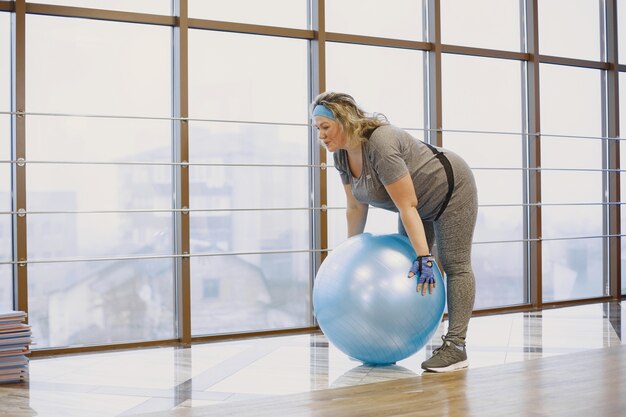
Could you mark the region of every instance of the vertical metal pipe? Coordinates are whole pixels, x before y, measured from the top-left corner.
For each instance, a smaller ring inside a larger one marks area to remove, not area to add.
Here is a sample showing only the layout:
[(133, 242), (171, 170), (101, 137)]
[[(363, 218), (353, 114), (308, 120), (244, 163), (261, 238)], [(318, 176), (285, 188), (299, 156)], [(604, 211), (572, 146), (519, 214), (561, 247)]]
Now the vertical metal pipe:
[[(174, 27), (173, 82), (173, 116), (178, 119), (173, 121), (173, 160), (182, 164), (173, 167), (174, 173), (175, 198), (174, 203), (175, 208), (183, 211), (176, 211), (174, 228), (175, 234), (175, 249), (177, 254), (185, 255), (190, 253), (190, 229), (189, 212), (183, 209), (189, 208), (189, 167), (183, 164), (189, 161), (188, 82), (188, 0), (174, 0), (174, 9), (178, 24)], [(176, 296), (177, 336), (182, 343), (189, 344), (191, 340), (191, 318), (190, 259), (187, 255), (176, 259), (175, 275), (176, 279)]]
[(427, 41), (432, 45), (431, 49), (427, 54), (427, 80), (426, 89), (427, 93), (426, 118), (426, 122), (428, 129), (427, 142), (437, 146), (443, 146), (442, 130), (442, 79), (441, 81), (442, 69), (441, 20), (440, 11), (440, 0), (427, 0), (427, 17), (425, 21), (427, 22)]
[[(26, 110), (25, 93), (25, 19), (26, 6), (25, 0), (16, 0), (15, 5), (15, 12), (12, 17), (12, 104), (12, 114), (11, 121), (13, 142), (12, 151), (12, 157), (14, 161), (26, 160), (26, 136), (25, 132), (26, 118), (24, 114)], [(13, 194), (12, 205), (13, 211), (18, 213), (13, 215), (13, 260), (17, 262), (14, 267), (13, 279), (14, 285), (14, 308), (28, 313), (28, 285), (27, 246), (27, 215), (18, 212), (27, 210), (26, 199), (26, 165), (18, 163), (12, 165), (12, 184)]]
[[(606, 72), (605, 92), (606, 128), (602, 135), (609, 138), (616, 138), (620, 137), (619, 124), (619, 81), (618, 58), (618, 37), (617, 0), (605, 0), (605, 19), (606, 59), (611, 68)], [(609, 237), (608, 242), (608, 279), (609, 295), (614, 299), (619, 300), (622, 294), (621, 267), (621, 237)], [(620, 170), (620, 141), (616, 139), (605, 139), (606, 168), (610, 170)], [(621, 202), (620, 187), (620, 171), (608, 171), (607, 176), (607, 194), (609, 203), (617, 203)], [(617, 204), (608, 204), (606, 212), (608, 216), (608, 235), (621, 235), (621, 206)]]
[[(311, 7), (312, 28), (315, 36), (310, 43), (310, 60), (309, 64), (310, 72), (310, 101), (320, 93), (325, 91), (326, 87), (325, 49), (326, 43), (325, 18), (325, 0), (312, 0)], [(311, 203), (314, 207), (327, 207), (327, 171), (325, 167), (327, 162), (325, 149), (319, 145), (316, 131), (311, 127), (309, 132), (310, 138), (310, 145), (311, 165), (323, 167), (321, 169), (312, 168), (311, 183), (313, 197)], [(326, 256), (328, 247), (328, 215), (327, 210), (323, 209), (318, 212), (315, 210), (311, 210), (312, 216), (311, 226), (312, 236), (312, 249), (321, 249), (321, 252), (314, 252), (312, 266), (313, 276)]]
[(540, 83), (539, 76), (540, 72), (538, 28), (538, 0), (527, 0), (525, 13), (526, 35), (526, 46), (530, 59), (526, 63), (525, 109), (526, 113), (525, 128), (526, 137), (525, 148), (527, 174), (526, 179), (527, 188), (526, 201), (529, 205), (527, 211), (527, 225), (525, 238), (530, 239), (525, 252), (526, 256), (527, 279), (529, 279), (529, 286), (528, 301), (534, 307), (540, 308), (542, 304), (542, 238), (541, 199), (541, 172), (534, 168), (540, 168), (541, 162), (540, 113)]
[[(309, 102), (326, 88), (325, 48), (326, 44), (325, 15), (325, 0), (310, 0), (311, 25), (315, 35), (314, 39), (310, 41), (309, 66), (310, 93)], [(314, 281), (316, 273), (327, 254), (328, 246), (328, 231), (327, 210), (310, 210), (311, 249), (322, 249), (311, 253), (310, 298), (308, 305), (308, 315), (312, 324), (317, 325), (314, 315), (312, 298)], [(310, 360), (312, 373), (315, 377), (315, 386), (321, 388), (328, 388), (329, 374), (329, 356), (328, 341), (319, 339), (317, 335), (311, 335)], [(315, 207), (325, 207), (327, 203), (327, 170), (323, 168), (319, 169), (312, 167), (310, 178), (311, 204)], [(310, 163), (314, 166), (326, 166), (326, 151), (319, 144), (315, 128), (309, 127)]]

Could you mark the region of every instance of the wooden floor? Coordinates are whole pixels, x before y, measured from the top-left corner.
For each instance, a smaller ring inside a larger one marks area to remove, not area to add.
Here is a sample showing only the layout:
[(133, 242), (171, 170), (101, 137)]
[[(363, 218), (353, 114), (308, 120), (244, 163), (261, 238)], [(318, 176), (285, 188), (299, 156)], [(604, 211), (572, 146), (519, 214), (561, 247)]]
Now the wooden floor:
[(610, 417), (626, 416), (626, 345), (495, 366), (473, 369), (446, 374), (424, 374), (420, 376), (378, 383), (266, 398), (259, 400), (240, 401), (212, 406), (186, 408), (142, 415), (151, 417), (216, 416), (275, 416), (279, 417), (322, 416), (342, 417), (347, 416), (474, 416), (487, 417), (491, 416)]
[(424, 374), (420, 365), (440, 343), (440, 336), (447, 332), (447, 322), (442, 322), (432, 340), (421, 350), (393, 366), (374, 367), (356, 362), (337, 349), (321, 332), (198, 343), (183, 347), (168, 346), (30, 358), (28, 381), (15, 384), (0, 384), (0, 417), (94, 417), (269, 416), (276, 417), (309, 416), (532, 416), (605, 416), (626, 417), (626, 303), (610, 302), (561, 307), (552, 309), (472, 317), (467, 344), (470, 369), (452, 374)]

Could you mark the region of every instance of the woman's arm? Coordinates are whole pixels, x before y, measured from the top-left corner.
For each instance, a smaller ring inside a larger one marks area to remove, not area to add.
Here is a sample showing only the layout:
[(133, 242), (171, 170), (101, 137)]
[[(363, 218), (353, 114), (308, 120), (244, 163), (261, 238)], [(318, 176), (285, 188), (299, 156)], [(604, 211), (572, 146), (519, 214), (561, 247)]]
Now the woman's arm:
[(409, 278), (421, 271), (418, 281), (417, 287), (417, 291), (425, 295), (427, 291), (432, 295), (435, 285), (432, 269), (432, 261), (428, 260), (424, 262), (422, 258), (430, 255), (430, 250), (427, 241), (423, 224), (418, 212), (417, 207), (418, 202), (411, 177), (407, 174), (396, 181), (386, 186), (387, 191), (399, 211), (402, 222), (413, 247), (418, 257), (409, 272)]
[(428, 256), (430, 253), (422, 221), (417, 210), (418, 201), (416, 196), (413, 182), (409, 174), (407, 174), (396, 181), (386, 186), (386, 189), (399, 211), (400, 216), (405, 229), (417, 256)]
[(369, 205), (359, 202), (354, 196), (350, 184), (344, 184), (344, 188), (346, 195), (347, 206), (346, 217), (347, 221), (348, 237), (363, 233), (367, 219), (368, 209)]

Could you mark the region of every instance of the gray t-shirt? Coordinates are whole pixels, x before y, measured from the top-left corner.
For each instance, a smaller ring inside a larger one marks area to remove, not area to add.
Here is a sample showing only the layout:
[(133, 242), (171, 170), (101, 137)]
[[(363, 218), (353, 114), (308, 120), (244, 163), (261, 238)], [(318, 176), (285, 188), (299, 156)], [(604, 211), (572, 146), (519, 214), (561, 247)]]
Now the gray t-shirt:
[[(448, 191), (448, 182), (443, 166), (431, 150), (421, 141), (413, 137), (405, 131), (392, 125), (385, 125), (376, 129), (368, 140), (362, 144), (363, 168), (360, 177), (354, 177), (350, 172), (346, 150), (340, 150), (334, 153), (334, 163), (339, 172), (344, 184), (351, 184), (353, 194), (358, 201), (379, 208), (399, 212), (386, 190), (385, 185), (391, 184), (407, 174), (411, 176), (418, 201), (418, 212), (423, 220), (434, 220), (438, 213)], [(444, 155), (448, 155), (448, 151), (444, 151)]]

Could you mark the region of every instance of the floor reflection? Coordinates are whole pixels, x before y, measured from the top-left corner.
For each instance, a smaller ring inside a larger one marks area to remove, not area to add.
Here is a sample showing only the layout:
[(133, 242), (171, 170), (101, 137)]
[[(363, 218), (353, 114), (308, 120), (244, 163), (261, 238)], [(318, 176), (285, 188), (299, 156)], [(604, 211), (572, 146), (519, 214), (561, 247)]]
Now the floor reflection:
[[(421, 364), (440, 343), (440, 335), (445, 333), (447, 323), (443, 322), (428, 345), (414, 355), (391, 366), (370, 366), (355, 362), (339, 351), (321, 333), (192, 345), (188, 348), (157, 348), (34, 359), (30, 363), (30, 382), (12, 385), (0, 385), (0, 415), (21, 416), (130, 416), (151, 412), (208, 405), (255, 398), (372, 383), (422, 375)], [(605, 303), (546, 310), (537, 312), (506, 314), (472, 318), (468, 335), (468, 353), (471, 369), (613, 346), (621, 343), (623, 306), (619, 303)]]
[(329, 386), (329, 388), (338, 388), (347, 386), (351, 386), (364, 383), (365, 379), (368, 383), (381, 382), (396, 379), (414, 377), (418, 375), (417, 373), (412, 370), (402, 366), (397, 365), (381, 366), (375, 366), (361, 365), (347, 371), (332, 382)]

